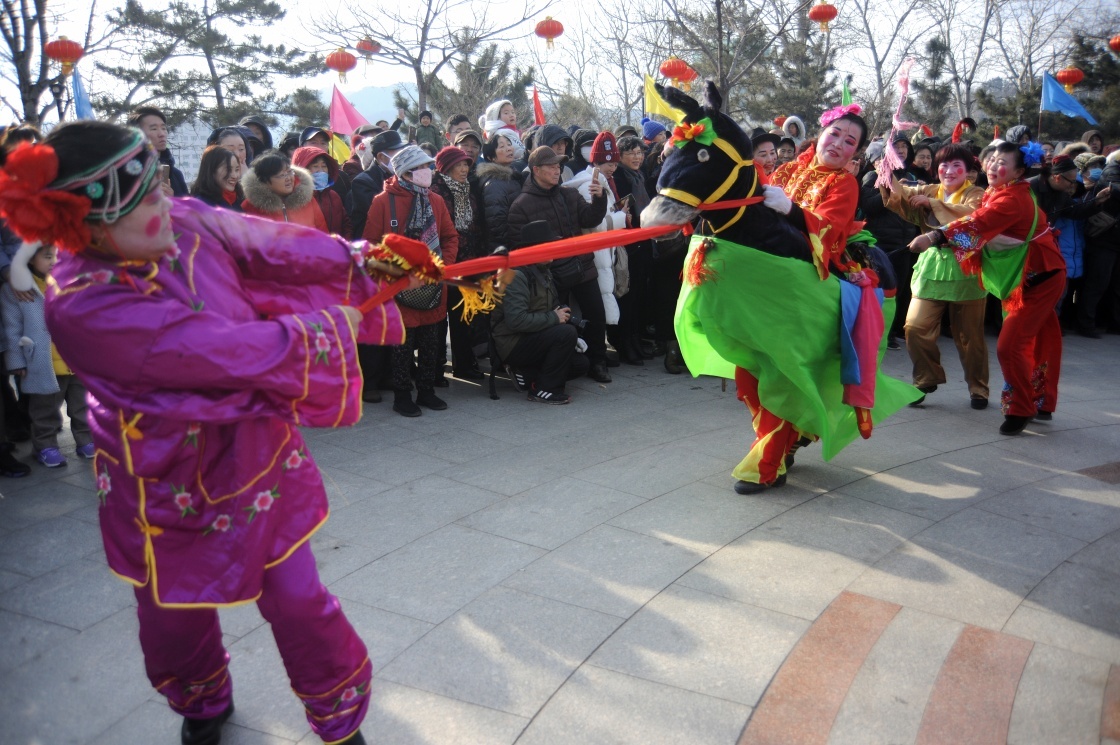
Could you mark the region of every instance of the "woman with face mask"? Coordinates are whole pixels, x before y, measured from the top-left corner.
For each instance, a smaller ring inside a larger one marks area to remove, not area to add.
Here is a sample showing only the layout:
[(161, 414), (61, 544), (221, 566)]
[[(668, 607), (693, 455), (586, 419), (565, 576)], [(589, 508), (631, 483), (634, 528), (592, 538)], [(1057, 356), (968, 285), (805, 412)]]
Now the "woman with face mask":
[(328, 233), (325, 217), (314, 198), (313, 178), (307, 170), (294, 166), (278, 151), (269, 151), (256, 158), (242, 177), (242, 188), (246, 196), (241, 208), (245, 213), (274, 220), (310, 226)]
[[(389, 163), (395, 175), (386, 180), (384, 190), (374, 198), (367, 216), (364, 238), (371, 242), (380, 242), (386, 233), (398, 233), (423, 242), (447, 264), (455, 263), (458, 254), (459, 234), (444, 200), (430, 189), (435, 175), (434, 160), (417, 146), (411, 145), (396, 152)], [(405, 343), (391, 348), (391, 374), (394, 393), (394, 411), (405, 417), (419, 417), (422, 413), (421, 406), (437, 411), (446, 409), (448, 404), (434, 394), (434, 387), (443, 376), (439, 361), (445, 341), (439, 332), (447, 315), (447, 295), (440, 284), (397, 295), (397, 303), (408, 332)], [(414, 355), (417, 365), (415, 384), (418, 394), (412, 399)]]
[(295, 166), (306, 169), (310, 173), (313, 184), (314, 198), (324, 216), (327, 227), (327, 232), (338, 235), (349, 236), (351, 232), (351, 225), (347, 208), (339, 194), (332, 187), (339, 175), (340, 170), (337, 163), (327, 152), (316, 146), (302, 146), (294, 152), (292, 161)]
[[(986, 293), (975, 277), (966, 276), (949, 252), (928, 251), (921, 254), (914, 267), (911, 282), (912, 298), (905, 319), (906, 346), (913, 364), (913, 384), (927, 396), (947, 382), (938, 347), (943, 315), (948, 312), (953, 336), (969, 389), (971, 408), (986, 409), (989, 396), (989, 374), (988, 355), (984, 332)], [(923, 186), (907, 186), (893, 178), (890, 190), (882, 188), (882, 201), (885, 206), (920, 229), (938, 227), (970, 214), (980, 205), (984, 191), (968, 179), (969, 173), (980, 168), (967, 145), (952, 142), (939, 150), (934, 161), (939, 183)]]

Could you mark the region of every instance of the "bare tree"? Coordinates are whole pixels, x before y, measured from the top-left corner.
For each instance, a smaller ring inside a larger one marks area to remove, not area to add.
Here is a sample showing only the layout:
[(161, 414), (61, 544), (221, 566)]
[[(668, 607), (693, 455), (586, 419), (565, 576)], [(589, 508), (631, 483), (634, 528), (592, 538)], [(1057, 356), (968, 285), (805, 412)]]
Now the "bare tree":
[(1013, 82), (1016, 91), (1036, 90), (1042, 71), (1053, 68), (1068, 54), (1070, 29), (1076, 17), (1094, 13), (1095, 9), (1103, 10), (1099, 3), (1077, 2), (1070, 0), (1008, 0), (999, 10), (994, 20), (993, 39), (996, 53), (996, 67), (1006, 79)]
[(490, 20), (488, 4), (462, 0), (424, 0), (400, 5), (390, 3), (373, 5), (350, 0), (336, 11), (312, 22), (312, 29), (320, 40), (334, 46), (351, 47), (366, 34), (382, 45), (379, 60), (410, 68), (416, 82), (418, 111), (427, 108), (427, 100), (438, 75), (446, 67), (486, 43), (496, 43), (503, 46), (518, 35), (516, 31), (528, 20), (547, 9), (554, 0), (525, 0), (519, 11), (503, 7), (501, 21)]
[(989, 42), (998, 22), (997, 18), (1000, 8), (1009, 0), (928, 0), (927, 10), (940, 36), (951, 51), (946, 60), (946, 67), (952, 81), (958, 118), (973, 115), (976, 102), (974, 88), (978, 83), (978, 75), (989, 67), (990, 59), (984, 55), (989, 49)]

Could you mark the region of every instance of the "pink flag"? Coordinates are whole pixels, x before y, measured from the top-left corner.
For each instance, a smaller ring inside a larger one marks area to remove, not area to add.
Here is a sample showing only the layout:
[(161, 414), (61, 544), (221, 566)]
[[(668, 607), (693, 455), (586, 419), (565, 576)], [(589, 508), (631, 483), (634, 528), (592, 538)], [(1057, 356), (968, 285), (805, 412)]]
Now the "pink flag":
[(370, 124), (341, 93), (335, 85), (334, 87), (330, 109), (330, 126), (331, 130), (348, 138), (358, 126)]

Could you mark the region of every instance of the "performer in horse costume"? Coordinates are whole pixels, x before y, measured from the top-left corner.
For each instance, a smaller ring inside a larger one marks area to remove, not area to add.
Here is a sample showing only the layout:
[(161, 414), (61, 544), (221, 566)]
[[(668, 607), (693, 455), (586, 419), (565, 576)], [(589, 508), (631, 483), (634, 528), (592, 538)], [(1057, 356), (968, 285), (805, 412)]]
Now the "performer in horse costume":
[(858, 250), (847, 241), (863, 227), (854, 221), (859, 186), (843, 168), (866, 139), (867, 124), (852, 110), (834, 111), (818, 141), (802, 158), (779, 168), (770, 181), (786, 188), (762, 187), (753, 166), (751, 140), (721, 109), (722, 97), (709, 81), (705, 106), (674, 88), (658, 88), (668, 103), (686, 114), (667, 149), (656, 197), (642, 214), (642, 226), (689, 223), (703, 216), (690, 245), (676, 318), (677, 337), (691, 372), (736, 379), (738, 394), (750, 410), (757, 439), (734, 472), (737, 493), (752, 494), (783, 485), (797, 447), (820, 438), (826, 461), (858, 436), (870, 437), (872, 425), (921, 396), (914, 387), (877, 373), (884, 325), (878, 276), (890, 271), (881, 251), (861, 242)]

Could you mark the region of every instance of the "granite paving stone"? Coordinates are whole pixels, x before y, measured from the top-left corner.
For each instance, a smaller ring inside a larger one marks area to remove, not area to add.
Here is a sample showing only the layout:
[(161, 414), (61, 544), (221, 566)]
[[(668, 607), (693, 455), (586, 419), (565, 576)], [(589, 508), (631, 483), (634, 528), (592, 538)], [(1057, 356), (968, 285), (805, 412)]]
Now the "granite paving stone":
[(1027, 606), (1055, 612), (1074, 620), (1116, 635), (1120, 636), (1120, 583), (1116, 582), (1115, 576), (1087, 566), (1067, 562), (1058, 567), (1036, 586), (1025, 601)]
[(0, 607), (29, 616), (80, 631), (100, 622), (124, 608), (136, 606), (132, 587), (107, 571), (104, 561), (81, 559), (40, 577), (34, 582), (25, 583), (0, 595)]
[(275, 643), (270, 626), (266, 624), (257, 628), (228, 647), (230, 657), (229, 670), (234, 681), (236, 710), (232, 721), (243, 727), (294, 741), (301, 739), (310, 729), (305, 716), (305, 709), (293, 691)]
[(60, 644), (65, 640), (77, 634), (77, 630), (29, 616), (0, 610), (0, 629), (3, 629), (4, 644), (0, 644), (0, 674), (34, 659), (46, 651)]
[(670, 444), (650, 448), (633, 453), (581, 470), (577, 475), (579, 479), (624, 491), (646, 499), (658, 496), (726, 469), (726, 463), (718, 458), (684, 450)]
[(1071, 562), (1082, 565), (1089, 566), (1116, 575), (1120, 575), (1120, 529), (1097, 540), (1070, 558)]
[(1114, 665), (1120, 665), (1120, 635), (1071, 619), (1060, 613), (1042, 609), (1023, 603), (1014, 613), (1003, 628), (1004, 632), (1054, 647), (1071, 651), (1090, 658), (1106, 661)]
[(448, 697), (531, 718), (570, 675), (621, 623), (620, 618), (504, 587), (494, 587), (438, 626), (378, 673), (381, 678)]
[(6, 569), (37, 578), (71, 562), (76, 558), (86, 555), (101, 545), (101, 536), (98, 528), (87, 523), (62, 516), (39, 522), (6, 535), (0, 545), (0, 569)]
[(1031, 652), (1018, 685), (1007, 738), (1008, 745), (1032, 745), (1036, 743), (1062, 743), (1066, 745), (1098, 745), (1103, 695), (1109, 672), (1109, 664), (1062, 650), (1036, 644)]

